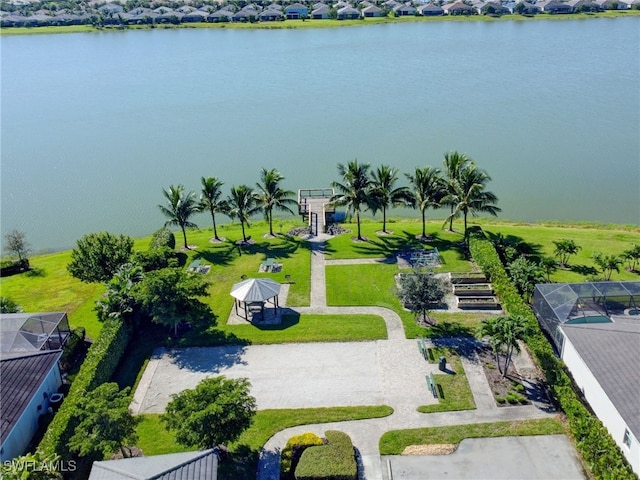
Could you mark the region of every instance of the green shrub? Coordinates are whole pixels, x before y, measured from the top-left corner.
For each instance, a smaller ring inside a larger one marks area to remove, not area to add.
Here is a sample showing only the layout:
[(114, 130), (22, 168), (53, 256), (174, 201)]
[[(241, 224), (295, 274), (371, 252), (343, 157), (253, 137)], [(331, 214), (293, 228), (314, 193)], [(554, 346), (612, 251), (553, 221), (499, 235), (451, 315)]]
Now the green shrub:
[(307, 432), (303, 434), (291, 437), (287, 442), (281, 453), (281, 460), (280, 467), (282, 480), (286, 480), (295, 478), (293, 474), (300, 458), (305, 449), (312, 446), (318, 446), (324, 444), (323, 440), (315, 434)]
[(496, 399), (497, 403), (502, 404), (504, 404), (506, 401), (507, 400), (503, 397), (496, 397)]
[(100, 334), (90, 348), (66, 398), (48, 428), (38, 448), (46, 455), (59, 454), (65, 461), (72, 458), (67, 445), (79, 422), (76, 413), (78, 409), (78, 402), (90, 391), (109, 380), (125, 350), (129, 341), (130, 335), (129, 331), (120, 319), (113, 319), (105, 322)]
[(161, 246), (147, 251), (134, 252), (134, 261), (140, 265), (145, 272), (171, 267), (178, 267), (179, 265), (178, 255), (173, 249), (165, 246)]
[(493, 284), (494, 289), (505, 310), (510, 314), (523, 316), (528, 319), (531, 333), (526, 340), (527, 345), (537, 360), (558, 403), (565, 413), (577, 447), (594, 477), (598, 479), (637, 479), (621, 450), (601, 422), (591, 414), (582, 402), (574, 389), (570, 376), (561, 360), (556, 357), (550, 343), (544, 335), (532, 310), (524, 301), (509, 278), (492, 243), (488, 240), (480, 227), (471, 227), (469, 238), (469, 249), (473, 258)]
[(150, 249), (166, 248), (175, 249), (176, 243), (175, 236), (173, 232), (167, 228), (163, 227), (152, 234), (150, 244)]
[(517, 384), (515, 387), (516, 391), (520, 393), (522, 393), (526, 390), (525, 389), (524, 385), (520, 384)]
[(78, 327), (73, 330), (64, 348), (60, 360), (62, 370), (69, 370), (73, 365), (77, 356), (82, 348), (85, 338), (86, 332), (84, 327)]
[(322, 446), (316, 446), (307, 448), (302, 455), (295, 471), (295, 480), (356, 480), (358, 475), (354, 449), (351, 439), (347, 434), (337, 431), (327, 431), (325, 433), (327, 444)]

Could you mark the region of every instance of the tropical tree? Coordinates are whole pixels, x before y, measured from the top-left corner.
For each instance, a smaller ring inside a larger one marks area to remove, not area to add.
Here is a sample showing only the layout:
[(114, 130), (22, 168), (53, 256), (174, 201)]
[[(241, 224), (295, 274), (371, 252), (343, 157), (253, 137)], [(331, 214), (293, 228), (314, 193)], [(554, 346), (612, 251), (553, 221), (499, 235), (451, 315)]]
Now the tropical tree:
[(228, 214), (229, 208), (228, 200), (222, 198), (222, 192), (221, 188), (224, 183), (216, 177), (201, 177), (202, 188), (201, 192), (200, 205), (201, 210), (206, 210), (210, 212), (212, 220), (214, 236), (215, 240), (220, 241), (217, 230), (215, 213)]
[(557, 262), (555, 258), (550, 256), (543, 256), (540, 260), (540, 265), (546, 275), (546, 281), (551, 282), (550, 276), (557, 270)]
[(194, 191), (185, 192), (183, 184), (176, 187), (172, 185), (166, 190), (163, 189), (163, 194), (168, 202), (168, 206), (162, 205), (158, 205), (159, 210), (169, 219), (165, 222), (165, 226), (172, 225), (179, 226), (182, 230), (184, 242), (184, 248), (188, 249), (186, 230), (189, 227), (197, 227), (197, 225), (189, 221), (192, 216), (201, 210)]
[(262, 168), (260, 176), (260, 182), (256, 184), (258, 190), (256, 193), (256, 200), (258, 205), (263, 211), (265, 219), (269, 225), (269, 235), (273, 237), (273, 210), (275, 209), (288, 212), (294, 215), (294, 212), (290, 206), (297, 205), (297, 201), (292, 198), (295, 195), (293, 191), (285, 190), (280, 187), (280, 182), (285, 179), (278, 170), (274, 169), (269, 170)]
[(69, 442), (70, 450), (78, 453), (83, 456), (101, 459), (119, 450), (125, 458), (130, 455), (125, 446), (134, 444), (137, 440), (136, 427), (142, 418), (133, 416), (128, 409), (131, 401), (128, 387), (121, 391), (116, 383), (105, 383), (80, 398), (77, 410), (80, 422)]
[(371, 173), (371, 186), (370, 193), (373, 201), (372, 204), (374, 211), (381, 208), (383, 216), (383, 232), (387, 234), (386, 225), (386, 215), (388, 207), (403, 206), (410, 205), (410, 193), (408, 187), (395, 187), (398, 177), (398, 170), (382, 164), (381, 166)]
[(440, 170), (436, 168), (427, 166), (423, 168), (416, 167), (414, 173), (405, 175), (411, 184), (409, 204), (414, 208), (420, 210), (422, 222), (422, 239), (427, 238), (426, 231), (426, 212), (428, 208), (438, 208), (445, 195), (445, 186), (440, 174)]
[(15, 229), (8, 232), (4, 235), (5, 239), (5, 245), (4, 250), (18, 257), (18, 262), (22, 262), (27, 259), (27, 255), (31, 250), (30, 245), (26, 239), (26, 234), (19, 230)]
[(204, 449), (210, 448), (237, 440), (243, 431), (250, 426), (256, 411), (256, 399), (248, 394), (251, 386), (247, 378), (228, 379), (223, 376), (203, 379), (194, 389), (185, 390), (173, 396), (173, 400), (167, 405), (166, 412), (160, 417), (166, 424), (167, 430), (175, 432), (176, 441), (182, 445)]
[(431, 323), (429, 312), (433, 306), (440, 304), (446, 295), (447, 287), (444, 280), (440, 277), (436, 277), (432, 271), (424, 271), (416, 268), (411, 274), (403, 274), (400, 279), (400, 283), (397, 294), (404, 306), (416, 315), (416, 320), (422, 320), (426, 322)]
[(198, 299), (208, 295), (208, 285), (203, 276), (186, 272), (180, 268), (167, 268), (145, 273), (143, 280), (136, 284), (133, 293), (136, 301), (140, 303), (144, 311), (154, 323), (164, 324), (172, 328), (176, 336), (178, 325), (182, 322), (200, 323), (212, 318), (210, 308)]
[(63, 480), (64, 478), (61, 472), (59, 471), (62, 464), (61, 457), (56, 454), (46, 456), (38, 450), (34, 453), (28, 453), (0, 463), (0, 477), (4, 480)]
[(22, 307), (10, 298), (5, 296), (0, 296), (0, 313), (19, 313), (23, 311)]
[(624, 258), (628, 260), (629, 265), (629, 269), (631, 272), (635, 272), (639, 261), (640, 261), (640, 245), (632, 243), (630, 249), (626, 250), (623, 254)]
[(138, 303), (133, 293), (133, 287), (143, 279), (143, 270), (141, 266), (135, 263), (126, 263), (120, 267), (113, 277), (108, 283), (107, 290), (103, 295), (101, 299), (96, 302), (95, 310), (100, 321), (104, 321), (114, 318), (122, 318), (125, 323), (130, 324), (132, 323), (134, 309)]
[(245, 231), (245, 224), (249, 225), (250, 217), (259, 210), (254, 192), (252, 188), (246, 185), (240, 185), (231, 187), (231, 195), (228, 199), (229, 207), (228, 215), (232, 218), (237, 218), (241, 224), (243, 238), (243, 242), (247, 242), (247, 239)]
[(452, 151), (444, 154), (444, 159), (443, 163), (444, 169), (444, 175), (446, 195), (442, 201), (442, 204), (450, 206), (449, 231), (453, 231), (453, 214), (458, 201), (458, 191), (457, 186), (459, 182), (461, 170), (465, 168), (473, 162), (466, 154), (461, 154), (456, 151)]
[(612, 255), (606, 255), (599, 252), (595, 252), (592, 256), (594, 262), (598, 267), (601, 271), (604, 277), (604, 280), (609, 281), (611, 277), (614, 270), (619, 273), (620, 266), (623, 264), (623, 259), (619, 256), (611, 254)]
[(496, 195), (492, 192), (486, 190), (487, 184), (491, 179), (488, 173), (483, 170), (478, 168), (472, 161), (460, 170), (458, 180), (455, 184), (455, 196), (456, 204), (452, 213), (447, 219), (448, 222), (462, 214), (464, 221), (464, 237), (465, 243), (468, 239), (468, 232), (467, 227), (468, 215), (477, 216), (481, 213), (486, 213), (495, 216), (502, 210), (496, 204), (498, 200)]
[(92, 283), (97, 282), (106, 282), (110, 280), (122, 265), (130, 261), (133, 248), (133, 239), (124, 235), (117, 236), (107, 232), (99, 232), (85, 235), (77, 241), (77, 247), (71, 251), (71, 262), (67, 265), (67, 269), (71, 275), (84, 282)]
[[(480, 328), (480, 336), (489, 336), (489, 342), (493, 349), (498, 367), (504, 377), (508, 375), (508, 370), (512, 360), (512, 356), (514, 352), (520, 352), (520, 346), (519, 342), (525, 339), (529, 334), (530, 330), (527, 319), (519, 315), (511, 315), (507, 316), (503, 316), (483, 321)], [(502, 369), (499, 360), (500, 353), (505, 354), (504, 365)]]
[(568, 265), (569, 257), (572, 255), (576, 255), (581, 248), (581, 246), (577, 245), (573, 239), (564, 239), (557, 241), (552, 241), (555, 246), (554, 254), (558, 259), (560, 265), (566, 268)]
[(357, 158), (346, 165), (342, 164), (338, 164), (338, 173), (342, 178), (342, 182), (332, 182), (332, 187), (338, 190), (338, 193), (333, 196), (330, 201), (333, 205), (345, 206), (347, 211), (347, 215), (355, 215), (357, 226), (357, 238), (360, 242), (364, 240), (361, 234), (361, 212), (372, 205), (372, 199), (370, 195), (370, 189), (369, 164), (358, 164)]
[(544, 274), (541, 267), (538, 263), (534, 262), (523, 256), (521, 256), (508, 264), (507, 267), (509, 274), (515, 285), (524, 297), (525, 301), (529, 302), (533, 295), (536, 283), (541, 283), (544, 279)]

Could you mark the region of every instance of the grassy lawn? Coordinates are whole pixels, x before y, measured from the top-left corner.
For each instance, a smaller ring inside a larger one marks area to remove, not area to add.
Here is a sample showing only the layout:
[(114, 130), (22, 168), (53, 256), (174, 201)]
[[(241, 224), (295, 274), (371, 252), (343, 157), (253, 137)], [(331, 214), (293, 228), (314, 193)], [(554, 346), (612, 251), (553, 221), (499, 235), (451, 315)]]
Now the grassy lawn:
[(417, 410), (422, 413), (468, 410), (476, 408), (472, 392), (469, 386), (459, 355), (455, 349), (440, 347), (429, 349), (429, 354), (430, 362), (436, 362), (440, 356), (445, 356), (452, 369), (456, 374), (441, 374), (433, 375), (438, 389), (439, 404), (419, 406)]
[[(393, 408), (386, 406), (362, 406), (360, 407), (341, 407), (310, 409), (279, 409), (258, 411), (250, 428), (243, 433), (238, 441), (231, 445), (231, 455), (221, 466), (220, 479), (251, 479), (255, 477), (259, 451), (269, 438), (279, 431), (293, 426), (309, 424), (335, 422), (384, 417), (393, 414)], [(165, 429), (158, 414), (141, 415), (142, 420), (138, 427), (137, 431), (139, 438), (138, 445), (143, 451), (145, 455), (153, 455), (186, 451), (191, 450), (176, 443), (172, 434)]]
[(400, 455), (406, 446), (413, 445), (444, 444), (459, 444), (463, 439), (470, 438), (541, 435), (556, 434), (566, 434), (567, 430), (563, 423), (557, 418), (547, 418), (532, 420), (496, 422), (443, 427), (423, 428), (403, 430), (396, 430), (387, 432), (380, 438), (380, 455)]
[[(555, 246), (552, 242), (564, 239), (573, 239), (581, 248), (577, 255), (569, 257), (569, 269), (559, 269), (550, 277), (553, 282), (581, 282), (592, 276), (600, 277), (591, 258), (594, 252), (600, 252), (608, 255), (613, 254), (618, 255), (630, 248), (632, 243), (640, 244), (640, 227), (631, 227), (611, 226), (612, 228), (596, 225), (580, 227), (570, 227), (535, 225), (532, 229), (531, 225), (506, 224), (482, 224), (483, 228), (488, 235), (500, 233), (505, 237), (523, 241), (528, 243), (536, 254), (548, 256), (553, 256)], [(617, 274), (614, 270), (611, 280), (640, 280), (640, 275), (625, 270), (626, 262)]]

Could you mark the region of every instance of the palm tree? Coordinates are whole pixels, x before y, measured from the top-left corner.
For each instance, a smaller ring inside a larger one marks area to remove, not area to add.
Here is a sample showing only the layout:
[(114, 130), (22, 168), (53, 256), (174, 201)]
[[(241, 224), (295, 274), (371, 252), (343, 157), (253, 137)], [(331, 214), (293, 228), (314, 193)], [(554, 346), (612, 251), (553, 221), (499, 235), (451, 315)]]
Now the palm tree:
[(231, 187), (231, 195), (228, 200), (230, 208), (229, 210), (229, 214), (232, 218), (236, 218), (240, 221), (242, 229), (243, 241), (247, 243), (247, 238), (245, 232), (245, 223), (249, 225), (250, 216), (256, 213), (259, 208), (256, 203), (256, 197), (252, 188), (246, 185), (240, 185)]
[(359, 165), (357, 159), (350, 162), (346, 165), (338, 164), (338, 171), (342, 178), (342, 183), (338, 182), (332, 182), (332, 186), (340, 192), (331, 197), (330, 203), (337, 205), (346, 206), (347, 214), (355, 214), (357, 225), (357, 239), (362, 241), (360, 221), (360, 215), (363, 208), (368, 208), (372, 205), (370, 193), (370, 180), (368, 172), (370, 165), (366, 164)]
[(263, 168), (260, 174), (261, 182), (256, 184), (259, 191), (255, 194), (258, 205), (262, 208), (265, 218), (269, 224), (269, 235), (274, 236), (272, 227), (273, 215), (273, 208), (293, 214), (295, 213), (288, 205), (297, 205), (296, 200), (292, 199), (294, 192), (282, 189), (278, 183), (285, 179), (280, 172), (275, 169), (267, 170)]
[(504, 340), (502, 336), (499, 323), (498, 324), (499, 317), (494, 317), (482, 321), (478, 331), (480, 337), (489, 337), (489, 342), (495, 357), (495, 361), (501, 374), (502, 372), (501, 364), (499, 360), (499, 355), (504, 345)]
[[(457, 200), (456, 186), (459, 180), (461, 170), (474, 161), (465, 154), (461, 154), (456, 151), (452, 151), (444, 154), (444, 171), (447, 195), (443, 201), (443, 203), (450, 206), (450, 214), (453, 214)], [(453, 231), (453, 215), (449, 219), (449, 231)]]
[(382, 165), (372, 172), (371, 185), (371, 193), (374, 209), (381, 208), (383, 216), (383, 232), (387, 234), (386, 225), (386, 211), (389, 206), (407, 206), (410, 202), (410, 193), (408, 187), (403, 187), (393, 188), (398, 178), (398, 170), (385, 165)]
[(525, 339), (529, 333), (529, 329), (527, 320), (525, 317), (518, 315), (510, 315), (507, 317), (499, 317), (498, 322), (500, 326), (502, 341), (507, 350), (503, 375), (505, 377), (507, 376), (512, 357), (513, 352), (520, 352), (520, 347), (519, 342)]
[(434, 208), (439, 207), (445, 193), (443, 181), (439, 169), (429, 166), (422, 168), (416, 167), (413, 174), (405, 174), (410, 183), (412, 188), (410, 192), (410, 205), (420, 210), (422, 219), (422, 239), (427, 238), (426, 231), (426, 211), (429, 207)]
[(464, 240), (467, 241), (468, 232), (467, 227), (468, 215), (476, 216), (480, 213), (486, 213), (495, 216), (502, 210), (495, 205), (498, 200), (494, 193), (485, 190), (487, 185), (491, 178), (484, 170), (478, 168), (472, 161), (459, 171), (459, 179), (455, 184), (455, 190), (456, 204), (453, 211), (446, 221), (450, 221), (458, 216), (462, 213), (464, 220)]
[(229, 205), (227, 200), (221, 198), (222, 194), (221, 188), (224, 183), (216, 177), (201, 178), (202, 187), (200, 201), (200, 206), (202, 210), (208, 210), (211, 215), (215, 240), (220, 241), (217, 232), (215, 213), (227, 214), (229, 210)]
[(192, 191), (185, 194), (183, 185), (179, 185), (175, 188), (172, 184), (168, 190), (163, 190), (163, 194), (169, 203), (168, 207), (161, 205), (157, 205), (161, 211), (168, 219), (165, 225), (179, 225), (182, 231), (184, 240), (184, 248), (188, 249), (186, 230), (187, 227), (197, 227), (197, 225), (188, 220), (195, 214), (201, 210), (196, 199), (196, 194)]

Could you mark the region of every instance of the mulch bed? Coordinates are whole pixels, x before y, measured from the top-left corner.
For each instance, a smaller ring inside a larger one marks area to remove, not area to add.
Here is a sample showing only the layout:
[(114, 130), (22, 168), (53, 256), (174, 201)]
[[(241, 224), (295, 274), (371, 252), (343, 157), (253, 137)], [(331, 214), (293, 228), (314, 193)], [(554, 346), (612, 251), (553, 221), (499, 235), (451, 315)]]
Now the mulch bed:
[[(495, 356), (489, 347), (485, 347), (477, 352), (479, 361), (481, 362), (486, 377), (495, 399), (501, 398), (506, 400), (502, 403), (496, 400), (496, 405), (501, 406), (526, 405), (532, 403), (526, 398), (525, 391), (517, 392), (515, 385), (520, 384), (521, 379), (512, 361), (506, 377), (502, 375), (495, 363)], [(506, 401), (510, 394), (512, 398), (520, 394), (519, 401)], [(499, 360), (504, 363), (504, 357), (500, 355)]]

